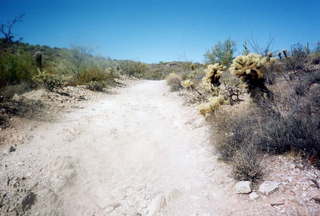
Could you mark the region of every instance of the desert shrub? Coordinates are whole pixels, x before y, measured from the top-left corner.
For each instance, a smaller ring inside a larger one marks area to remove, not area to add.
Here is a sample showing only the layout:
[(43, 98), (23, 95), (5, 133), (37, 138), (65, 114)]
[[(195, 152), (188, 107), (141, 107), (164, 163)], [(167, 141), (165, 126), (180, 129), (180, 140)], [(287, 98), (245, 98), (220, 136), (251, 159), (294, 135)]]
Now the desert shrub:
[[(291, 71), (283, 61), (276, 61), (270, 58), (255, 54), (249, 54), (244, 56), (240, 56), (234, 59), (230, 69), (223, 73), (218, 81), (224, 85), (219, 85), (219, 97), (223, 97), (227, 99), (229, 94), (227, 89), (230, 86), (239, 88), (240, 95), (243, 83), (252, 100), (247, 100), (249, 99), (246, 95), (242, 95), (244, 101), (240, 103), (225, 103), (235, 106), (220, 106), (225, 104), (215, 103), (218, 106), (214, 106), (209, 102), (201, 107), (201, 113), (205, 115), (209, 113), (215, 113), (209, 117), (212, 121), (214, 138), (213, 142), (222, 159), (229, 162), (232, 166), (232, 172), (235, 179), (242, 180), (249, 180), (254, 181), (258, 179), (262, 176), (262, 170), (260, 166), (260, 162), (261, 154), (282, 154), (288, 152), (295, 152), (304, 157), (310, 162), (320, 167), (320, 71), (316, 69), (310, 70), (305, 70), (300, 73), (295, 73)], [(294, 52), (294, 56), (299, 60), (303, 68), (308, 68), (304, 65), (309, 64), (306, 60), (309, 52), (307, 48), (299, 49)], [(287, 79), (286, 74), (290, 74), (292, 79)]]
[(182, 81), (182, 77), (175, 73), (171, 73), (166, 77), (166, 81), (169, 86), (171, 91), (177, 91), (181, 89), (182, 87), (181, 83)]
[(22, 82), (22, 83), (14, 85), (10, 85), (6, 86), (1, 89), (0, 90), (0, 97), (9, 98), (13, 97), (16, 94), (20, 95), (31, 90), (33, 86), (28, 83)]
[(198, 83), (202, 80), (206, 73), (204, 69), (199, 67), (200, 68), (197, 68), (187, 73), (185, 73), (184, 78), (184, 79), (188, 79), (193, 80), (193, 81)]
[(291, 47), (291, 51), (290, 54), (292, 55), (284, 60), (286, 65), (287, 70), (303, 70), (309, 54), (311, 52), (307, 44), (306, 46), (305, 46), (299, 43), (295, 44)]
[(145, 74), (148, 68), (146, 64), (139, 62), (132, 61), (126, 60), (124, 61), (119, 61), (119, 65), (121, 73), (121, 74), (129, 76), (138, 78), (142, 78)]
[(316, 72), (312, 72), (305, 74), (305, 85), (309, 86), (310, 88), (310, 85), (318, 83), (319, 85), (320, 81), (320, 72), (318, 71), (314, 71)]
[(148, 66), (148, 67), (143, 76), (144, 79), (153, 80), (160, 80), (165, 78), (165, 74), (162, 69), (158, 68), (153, 68), (152, 66)]
[(23, 52), (15, 54), (13, 53), (5, 52), (1, 52), (0, 55), (0, 87), (6, 86), (7, 85), (18, 84), (22, 82), (32, 83), (32, 78), (33, 76), (36, 72), (36, 67), (33, 59), (31, 55), (27, 53)]
[(205, 103), (199, 105), (199, 112), (204, 116), (210, 115), (212, 113), (216, 112), (221, 106), (226, 104), (228, 103), (225, 98), (221, 95), (217, 96), (209, 98), (209, 102)]
[(0, 114), (0, 128), (3, 129), (7, 128), (9, 125), (9, 118), (7, 116), (3, 115)]
[(245, 91), (245, 86), (244, 86), (239, 78), (232, 74), (231, 74), (229, 70), (228, 70), (224, 72), (221, 77), (220, 80), (223, 85), (224, 86), (220, 89), (220, 93), (225, 96), (229, 100), (229, 104), (232, 105), (236, 104), (242, 101), (241, 96), (244, 95)]
[(311, 64), (318, 65), (320, 64), (320, 52), (318, 53), (319, 52), (315, 53), (314, 52), (311, 56), (310, 54), (310, 60)]
[(80, 85), (85, 85), (91, 82), (104, 81), (113, 81), (116, 76), (113, 74), (106, 71), (101, 68), (96, 67), (92, 67), (92, 68), (87, 69), (80, 72), (78, 76), (77, 74), (74, 78), (75, 84)]
[(92, 91), (101, 91), (99, 92), (103, 91), (106, 86), (105, 82), (101, 81), (91, 81), (87, 84), (87, 88)]
[[(214, 117), (215, 132), (218, 136), (216, 147), (224, 160), (230, 160), (233, 165), (234, 174), (237, 179), (247, 178), (252, 179), (249, 174), (243, 173), (246, 169), (249, 173), (250, 167), (257, 163), (253, 156), (261, 153), (280, 154), (293, 151), (302, 155), (314, 164), (319, 165), (320, 153), (320, 97), (318, 96), (320, 91), (319, 78), (319, 72), (306, 74), (302, 77), (303, 83), (306, 87), (298, 91), (297, 88), (300, 88), (301, 82), (290, 81), (288, 85), (293, 87), (290, 92), (288, 88), (284, 93), (282, 89), (274, 90), (275, 100), (264, 99), (264, 106), (257, 106), (253, 103), (243, 104), (238, 104), (242, 106), (227, 111), (219, 110)], [(244, 109), (240, 107), (246, 105)], [(243, 161), (239, 162), (241, 157)], [(253, 169), (253, 173), (257, 172)]]
[(262, 137), (259, 144), (263, 151), (274, 153), (282, 153), (290, 151), (296, 151), (302, 153), (308, 157), (313, 156), (320, 157), (320, 126), (320, 105), (319, 101), (320, 85), (320, 75), (319, 71), (303, 74), (299, 79), (299, 81), (292, 81), (288, 84), (292, 87), (292, 90), (287, 89), (285, 93), (281, 95), (281, 93), (277, 91), (273, 94), (277, 96), (275, 101), (265, 101), (272, 105), (267, 107), (275, 107), (272, 109), (264, 109), (263, 115), (264, 119), (264, 124), (261, 126), (262, 130)]
[(259, 155), (258, 151), (255, 146), (254, 143), (248, 143), (248, 144), (241, 146), (235, 153), (232, 159), (232, 173), (234, 178), (238, 180), (246, 180), (255, 181), (261, 178), (263, 174), (262, 168), (260, 164)]
[(234, 177), (239, 180), (255, 180), (261, 177), (262, 174), (259, 159), (259, 153), (257, 147), (256, 142), (259, 137), (257, 130), (258, 120), (254, 111), (246, 106), (242, 107), (238, 105), (230, 110), (218, 110), (215, 116), (211, 119), (213, 128), (211, 129), (215, 131), (214, 140), (215, 146), (220, 155), (221, 159), (228, 162), (232, 165), (232, 172)]
[(314, 119), (307, 118), (307, 119), (298, 116), (292, 115), (283, 118), (279, 118), (275, 116), (272, 116), (267, 119), (266, 120), (262, 128), (262, 134), (261, 139), (259, 142), (259, 147), (264, 151), (269, 153), (278, 154), (284, 153), (289, 151), (293, 151), (300, 152), (309, 156), (315, 156), (319, 157), (320, 152), (320, 148), (319, 144), (320, 138), (318, 134), (320, 133), (318, 126), (319, 126), (319, 117), (316, 122)]
[(231, 40), (227, 40), (223, 42), (219, 42), (210, 49), (212, 50), (210, 50), (205, 53), (206, 63), (211, 64), (213, 64), (218, 63), (223, 65), (226, 66), (230, 65), (233, 59), (233, 57), (235, 50), (235, 42)]
[(58, 75), (46, 72), (47, 71), (41, 71), (39, 69), (37, 74), (33, 76), (33, 81), (37, 83), (39, 85), (50, 91), (53, 91), (63, 86), (63, 82), (61, 78)]

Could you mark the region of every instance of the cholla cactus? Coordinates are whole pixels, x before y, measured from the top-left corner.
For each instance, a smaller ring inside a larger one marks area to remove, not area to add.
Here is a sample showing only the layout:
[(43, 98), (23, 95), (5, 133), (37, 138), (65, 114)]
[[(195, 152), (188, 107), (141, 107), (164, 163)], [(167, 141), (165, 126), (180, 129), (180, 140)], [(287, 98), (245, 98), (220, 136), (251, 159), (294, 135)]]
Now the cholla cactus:
[(231, 73), (235, 75), (241, 79), (241, 80), (247, 84), (248, 91), (253, 98), (257, 96), (257, 91), (255, 90), (259, 90), (260, 92), (269, 94), (270, 92), (265, 85), (265, 74), (267, 70), (267, 66), (272, 63), (273, 63), (273, 59), (269, 57), (264, 57), (260, 55), (256, 54), (248, 54), (250, 55), (243, 56), (239, 56), (233, 60), (233, 62), (230, 68)]
[(247, 79), (263, 79), (264, 77), (264, 67), (267, 62), (267, 58), (257, 54), (251, 54), (243, 56), (239, 56), (233, 60), (233, 62), (230, 68), (231, 72), (235, 75), (242, 79), (244, 81)]
[(205, 116), (214, 112), (219, 109), (221, 105), (227, 104), (227, 102), (224, 97), (220, 95), (221, 96), (218, 96), (210, 98), (208, 103), (201, 104), (199, 107), (199, 113)]
[(213, 91), (216, 86), (217, 88), (220, 84), (220, 78), (223, 72), (225, 71), (226, 67), (218, 63), (214, 64), (212, 64), (208, 65), (207, 69), (205, 70), (206, 74), (202, 81), (203, 85), (204, 86), (206, 90)]
[(181, 84), (184, 88), (189, 89), (194, 87), (194, 83), (189, 79), (182, 81)]

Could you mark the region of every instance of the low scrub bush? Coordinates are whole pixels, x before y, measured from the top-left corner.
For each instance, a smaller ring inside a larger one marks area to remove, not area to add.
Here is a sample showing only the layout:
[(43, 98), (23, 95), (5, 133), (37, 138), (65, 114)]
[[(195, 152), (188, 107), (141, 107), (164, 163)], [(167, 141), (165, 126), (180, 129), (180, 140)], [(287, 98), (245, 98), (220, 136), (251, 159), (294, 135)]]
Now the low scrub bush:
[(115, 79), (119, 77), (114, 73), (112, 69), (103, 70), (102, 68), (97, 67), (93, 67), (82, 71), (74, 77), (74, 84), (77, 85), (88, 85), (88, 88), (92, 90), (102, 91), (102, 89), (108, 86), (110, 86), (116, 84)]
[(299, 70), (303, 70), (307, 61), (307, 59), (311, 51), (310, 50), (307, 44), (306, 46), (305, 46), (299, 43), (298, 44), (294, 44), (291, 48), (290, 56), (287, 58), (285, 58), (285, 62), (287, 70), (294, 70), (292, 71)]
[(262, 177), (263, 173), (260, 163), (258, 150), (256, 148), (252, 143), (248, 143), (247, 145), (242, 146), (237, 150), (233, 156), (232, 161), (232, 173), (234, 178), (238, 180), (245, 180), (256, 181)]
[(283, 118), (279, 118), (276, 116), (272, 116), (267, 119), (262, 127), (262, 133), (261, 140), (259, 140), (259, 146), (261, 150), (269, 153), (278, 154), (293, 151), (302, 153), (308, 157), (315, 157), (319, 158), (320, 150), (320, 144), (319, 146), (320, 138), (319, 134), (320, 132), (318, 127), (319, 125), (319, 119), (312, 119), (308, 118), (306, 119), (298, 116), (290, 115)]
[(177, 91), (181, 89), (182, 87), (181, 83), (182, 81), (181, 75), (180, 77), (179, 75), (175, 73), (172, 73), (170, 74), (166, 77), (166, 81), (168, 85), (169, 86), (171, 91)]
[(256, 143), (259, 136), (257, 132), (258, 119), (254, 117), (257, 115), (253, 109), (247, 109), (246, 105), (240, 104), (229, 110), (218, 110), (211, 120), (215, 132), (214, 139), (215, 145), (217, 150), (220, 154), (221, 159), (228, 162), (232, 165), (232, 172), (235, 178), (239, 180), (250, 180), (254, 181), (262, 176), (262, 171), (260, 166), (259, 155)]

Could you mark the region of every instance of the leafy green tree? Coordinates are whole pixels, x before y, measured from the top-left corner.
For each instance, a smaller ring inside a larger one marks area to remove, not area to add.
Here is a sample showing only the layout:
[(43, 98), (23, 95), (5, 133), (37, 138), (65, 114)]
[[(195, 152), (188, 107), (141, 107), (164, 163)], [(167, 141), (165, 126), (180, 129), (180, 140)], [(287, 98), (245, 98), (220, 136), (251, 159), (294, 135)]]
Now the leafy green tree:
[(212, 64), (219, 63), (223, 65), (228, 66), (231, 64), (234, 57), (234, 53), (236, 48), (236, 46), (235, 42), (229, 39), (223, 42), (219, 42), (216, 44), (209, 50), (205, 53), (206, 63)]

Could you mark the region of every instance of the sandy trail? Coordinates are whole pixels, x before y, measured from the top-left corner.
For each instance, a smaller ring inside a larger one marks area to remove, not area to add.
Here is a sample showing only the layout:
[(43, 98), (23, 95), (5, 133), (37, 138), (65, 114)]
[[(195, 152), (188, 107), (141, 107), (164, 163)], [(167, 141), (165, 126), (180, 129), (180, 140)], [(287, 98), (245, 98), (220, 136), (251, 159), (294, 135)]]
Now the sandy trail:
[(108, 95), (102, 100), (89, 104), (85, 107), (74, 112), (62, 114), (62, 118), (54, 123), (45, 123), (32, 130), (29, 140), (15, 152), (2, 159), (2, 163), (15, 172), (30, 178), (32, 182), (38, 182), (35, 191), (37, 195), (37, 202), (32, 209), (32, 215), (65, 215), (69, 216), (94, 215), (206, 215), (234, 215), (235, 206), (239, 206), (238, 200), (232, 191), (233, 182), (224, 166), (218, 162), (208, 141), (208, 128), (193, 108), (184, 107), (181, 98), (170, 92), (164, 81), (139, 81), (126, 88), (120, 89), (117, 95)]

